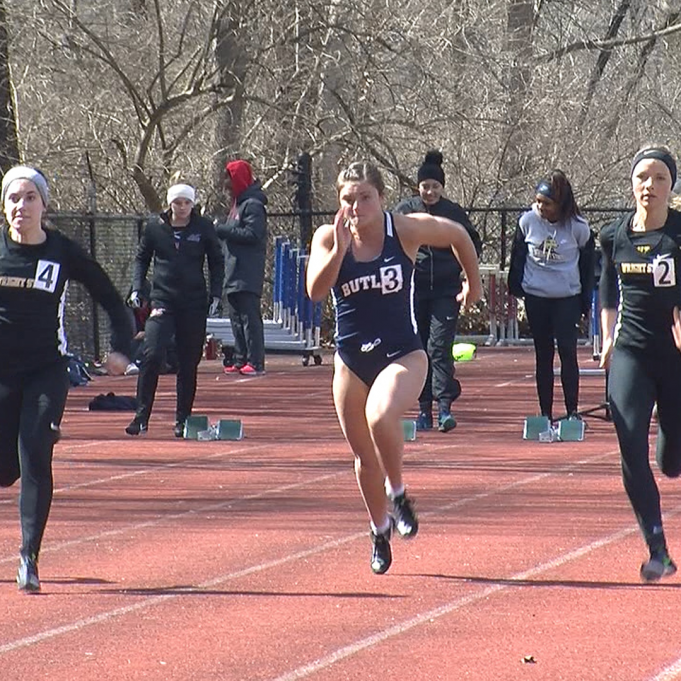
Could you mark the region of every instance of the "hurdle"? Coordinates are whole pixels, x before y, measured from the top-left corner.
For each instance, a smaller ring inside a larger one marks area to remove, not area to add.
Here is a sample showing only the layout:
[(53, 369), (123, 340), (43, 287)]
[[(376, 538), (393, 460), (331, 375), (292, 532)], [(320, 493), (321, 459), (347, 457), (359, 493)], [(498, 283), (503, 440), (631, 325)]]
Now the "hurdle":
[[(279, 236), (274, 239), (274, 265), (272, 299), (273, 303), (272, 319), (264, 319), (265, 352), (278, 353), (302, 354), (302, 364), (307, 367), (312, 356), (315, 365), (322, 364), (321, 348), (320, 344), (321, 336), (322, 304), (312, 302), (306, 294), (305, 283), (305, 275), (308, 258), (308, 254), (287, 238)], [(230, 320), (225, 318), (207, 318), (206, 333), (220, 341), (223, 346), (233, 345), (234, 341)]]

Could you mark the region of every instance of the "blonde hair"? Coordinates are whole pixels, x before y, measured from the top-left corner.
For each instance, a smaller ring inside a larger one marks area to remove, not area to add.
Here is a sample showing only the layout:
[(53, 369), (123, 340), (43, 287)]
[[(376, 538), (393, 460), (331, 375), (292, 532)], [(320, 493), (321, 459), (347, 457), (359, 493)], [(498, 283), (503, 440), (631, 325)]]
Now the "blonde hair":
[(380, 171), (374, 164), (364, 161), (350, 163), (350, 165), (339, 173), (336, 184), (338, 194), (345, 183), (352, 182), (367, 182), (375, 188), (380, 196), (383, 196), (385, 191), (385, 184)]

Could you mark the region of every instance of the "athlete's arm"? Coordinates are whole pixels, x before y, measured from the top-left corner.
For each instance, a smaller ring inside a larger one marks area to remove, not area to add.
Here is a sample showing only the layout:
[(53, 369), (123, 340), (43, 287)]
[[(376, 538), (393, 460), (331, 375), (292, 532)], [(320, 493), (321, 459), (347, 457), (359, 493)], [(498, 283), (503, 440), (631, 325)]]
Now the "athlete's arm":
[(83, 284), (94, 300), (104, 308), (110, 320), (111, 332), (111, 347), (114, 352), (126, 358), (130, 357), (130, 347), (133, 334), (133, 330), (129, 312), (121, 296), (104, 270), (89, 254), (76, 243), (68, 238), (68, 269), (70, 278)]
[(482, 288), (477, 255), (474, 244), (467, 230), (460, 224), (445, 218), (423, 214), (412, 214), (408, 215), (394, 215), (395, 224), (403, 247), (408, 256), (415, 260), (417, 249), (422, 245), (426, 245), (441, 248), (451, 247), (452, 251), (464, 270), (466, 276), (461, 293), (458, 298), (464, 306), (473, 304), (482, 298)]
[(608, 367), (614, 344), (614, 331), (617, 318), (617, 313), (619, 294), (616, 269), (612, 259), (612, 255), (614, 236), (614, 228), (610, 226), (603, 229), (600, 236), (601, 250), (601, 275), (599, 283), (599, 295), (601, 310), (600, 314), (601, 332), (601, 346), (600, 367)]
[(323, 225), (316, 230), (312, 240), (306, 275), (306, 286), (309, 297), (314, 301), (320, 301), (325, 299), (338, 277), (341, 265), (351, 239), (350, 229), (346, 222), (342, 211), (338, 211), (332, 225)]

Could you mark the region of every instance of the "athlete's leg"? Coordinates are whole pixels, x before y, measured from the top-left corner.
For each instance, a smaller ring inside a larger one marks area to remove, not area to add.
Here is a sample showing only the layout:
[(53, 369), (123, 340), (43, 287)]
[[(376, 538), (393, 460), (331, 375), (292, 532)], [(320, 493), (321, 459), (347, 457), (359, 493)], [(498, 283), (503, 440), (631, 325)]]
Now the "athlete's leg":
[(246, 364), (248, 351), (244, 327), (244, 322), (241, 307), (241, 298), (238, 293), (230, 293), (226, 295), (227, 301), (227, 312), (230, 320), (232, 333), (234, 338), (234, 343), (233, 362), (234, 366), (240, 367)]
[(401, 421), (405, 411), (411, 407), (419, 394), (427, 372), (427, 358), (424, 351), (416, 350), (400, 358), (386, 367), (378, 376), (372, 386), (366, 401), (366, 420), (377, 452), (391, 488), (397, 490), (402, 488), (402, 462), (404, 438)]
[(681, 384), (681, 354), (674, 349), (672, 356), (659, 358), (657, 376), (657, 405), (658, 431), (656, 453), (656, 459), (659, 467), (663, 474), (669, 477), (678, 477), (681, 473), (681, 402), (679, 398), (679, 388)]
[(625, 489), (645, 539), (652, 551), (664, 542), (659, 491), (650, 466), (649, 457), (649, 434), (652, 409), (656, 397), (654, 380), (649, 370), (650, 358), (639, 356), (616, 347), (611, 358), (608, 385), (610, 406), (620, 448), (623, 480)]
[(427, 350), (432, 371), (432, 378), (433, 394), (438, 403), (440, 410), (449, 412), (452, 402), (458, 398), (461, 392), (461, 387), (459, 382), (454, 376), (455, 371), (452, 350), (456, 335), (456, 330), (460, 307), (459, 303), (454, 296), (439, 297), (432, 301), (431, 330)]
[(360, 491), (370, 518), (376, 528), (385, 529), (388, 522), (388, 510), (384, 484), (385, 474), (377, 455), (366, 418), (366, 402), (369, 391), (369, 387), (348, 368), (337, 353), (334, 360), (333, 394), (335, 407), (342, 431), (355, 457), (355, 473)]
[(202, 355), (206, 329), (206, 312), (201, 308), (175, 312), (175, 331), (178, 365), (178, 369), (176, 381), (176, 423), (183, 423), (191, 413), (195, 397), (197, 381), (197, 371)]
[(577, 352), (578, 323), (581, 315), (581, 305), (579, 295), (555, 301), (553, 312), (553, 324), (561, 365), (561, 381), (567, 414), (577, 413), (579, 392), (579, 370)]
[[(432, 299), (416, 295), (415, 300), (415, 318), (417, 323), (417, 327), (423, 348), (427, 350), (429, 346), (431, 330), (431, 311)], [(433, 392), (432, 377), (432, 370), (429, 358), (427, 373), (422, 390), (418, 398), (421, 413), (430, 415), (432, 411)]]
[(69, 384), (65, 364), (60, 362), (27, 378), (24, 384), (18, 438), (21, 473), (21, 490), (19, 503), (22, 529), (21, 556), (37, 558), (48, 517), (53, 494), (52, 457), (53, 448), (58, 438), (58, 430), (65, 406)]
[(551, 300), (530, 295), (526, 295), (525, 300), (526, 311), (535, 349), (535, 375), (537, 392), (541, 413), (552, 419), (554, 383), (553, 365), (554, 357), (554, 333), (551, 318)]
[(135, 419), (146, 424), (149, 419), (152, 410), (162, 363), (168, 346), (175, 328), (174, 314), (166, 311), (160, 313), (154, 309), (145, 324), (145, 339), (137, 385), (137, 393), (138, 407)]
[(5, 377), (0, 382), (0, 432), (2, 436), (0, 440), (0, 487), (9, 487), (20, 478), (20, 472), (18, 448), (18, 440), (21, 405), (21, 387), (22, 379), (18, 377)]
[(265, 365), (264, 326), (261, 311), (261, 298), (254, 293), (248, 292), (241, 292), (238, 294), (241, 299), (240, 306), (247, 351), (247, 356), (248, 362), (258, 371), (264, 371)]

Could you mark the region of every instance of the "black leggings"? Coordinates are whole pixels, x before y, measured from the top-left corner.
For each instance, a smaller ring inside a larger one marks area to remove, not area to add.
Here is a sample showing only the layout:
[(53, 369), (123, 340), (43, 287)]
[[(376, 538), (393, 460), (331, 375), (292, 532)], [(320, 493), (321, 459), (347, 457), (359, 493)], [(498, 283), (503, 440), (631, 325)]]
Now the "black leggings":
[(0, 377), (0, 486), (10, 486), (21, 477), (21, 490), (19, 504), (22, 532), (21, 554), (25, 556), (38, 556), (51, 505), (53, 493), (52, 456), (65, 406), (69, 384), (65, 361), (59, 362), (32, 373)]
[(152, 409), (162, 364), (169, 344), (174, 334), (178, 366), (176, 382), (176, 421), (184, 422), (191, 413), (195, 397), (197, 380), (197, 369), (202, 356), (206, 330), (206, 310), (201, 307), (183, 310), (165, 311), (160, 314), (153, 314), (146, 320), (144, 346), (137, 386), (137, 398), (138, 402), (137, 419), (148, 422)]
[(649, 433), (653, 405), (657, 401), (658, 427), (656, 457), (659, 468), (667, 477), (677, 477), (681, 472), (681, 403), (679, 396), (681, 381), (681, 354), (674, 347), (662, 352), (634, 352), (616, 347), (611, 358), (608, 385), (610, 407), (619, 442), (624, 486), (646, 541), (652, 550), (664, 546), (659, 491), (649, 462)]
[(579, 390), (579, 370), (577, 358), (577, 341), (578, 331), (577, 327), (581, 314), (580, 296), (561, 298), (543, 298), (526, 294), (525, 303), (528, 320), (534, 343), (536, 364), (536, 384), (541, 414), (553, 418), (554, 368), (554, 339), (557, 346), (561, 364), (561, 381), (566, 409), (569, 414), (577, 411)]

